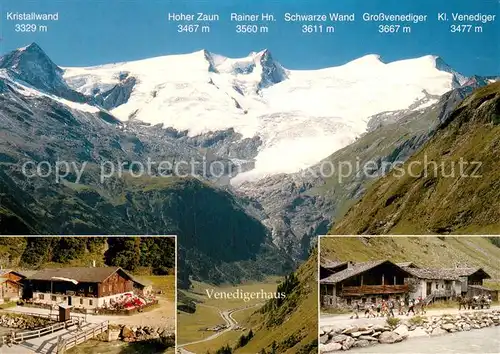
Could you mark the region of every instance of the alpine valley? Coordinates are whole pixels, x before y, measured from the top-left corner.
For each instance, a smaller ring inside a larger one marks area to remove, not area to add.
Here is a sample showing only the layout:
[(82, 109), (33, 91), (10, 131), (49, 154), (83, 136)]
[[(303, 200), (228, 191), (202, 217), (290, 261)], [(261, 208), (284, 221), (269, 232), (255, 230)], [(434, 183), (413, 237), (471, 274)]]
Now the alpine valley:
[[(317, 235), (326, 233), (376, 178), (353, 173), (339, 183), (337, 170), (327, 177), (320, 175), (324, 162), (376, 161), (379, 167), (386, 161), (405, 161), (428, 142), (448, 122), (455, 107), (475, 89), (496, 81), (495, 77), (463, 76), (435, 55), (386, 63), (377, 55), (367, 55), (341, 66), (315, 70), (288, 70), (278, 63), (269, 50), (254, 52), (243, 58), (229, 58), (206, 51), (90, 67), (58, 67), (36, 43), (0, 56), (0, 234), (176, 234), (179, 238), (179, 264), (181, 285), (188, 286), (190, 279), (217, 283), (256, 279), (288, 273), (306, 258)], [(86, 167), (82, 174), (70, 170), (59, 182), (51, 175), (44, 177), (27, 177), (25, 162), (35, 164), (44, 161), (53, 166), (60, 160)], [(166, 178), (161, 176), (156, 165), (145, 175), (135, 178), (134, 161), (145, 164), (149, 161), (193, 162), (194, 171), (186, 164)], [(130, 169), (102, 180), (101, 167), (109, 162), (122, 163)], [(179, 177), (189, 171), (192, 177)], [(450, 230), (443, 226), (432, 230)]]
[[(188, 54), (174, 55), (93, 67), (59, 67), (36, 43), (0, 56), (0, 234), (133, 235), (174, 234), (178, 236), (179, 287), (189, 289), (191, 282), (215, 284), (263, 281), (270, 276), (290, 274), (279, 287), (289, 289), (287, 300), (280, 304), (270, 301), (246, 320), (256, 335), (247, 345), (251, 350), (310, 353), (317, 351), (315, 295), (316, 236), (328, 233), (499, 233), (498, 134), (500, 93), (496, 77), (463, 76), (437, 56), (430, 56), (385, 63), (376, 55), (368, 55), (340, 66), (316, 70), (288, 70), (278, 63), (268, 49), (240, 58), (228, 58), (204, 50)], [(481, 180), (396, 178), (391, 166), (422, 160), (425, 154), (436, 161), (458, 160), (460, 156), (484, 162), (482, 174), (487, 177)], [(347, 163), (371, 166), (370, 173), (346, 173), (335, 168), (325, 172), (325, 168)], [(45, 173), (62, 161), (69, 162), (62, 176)], [(124, 169), (103, 178), (102, 167), (111, 164)], [(164, 171), (150, 162), (167, 162), (176, 169)], [(150, 166), (148, 173), (139, 173), (138, 164)]]

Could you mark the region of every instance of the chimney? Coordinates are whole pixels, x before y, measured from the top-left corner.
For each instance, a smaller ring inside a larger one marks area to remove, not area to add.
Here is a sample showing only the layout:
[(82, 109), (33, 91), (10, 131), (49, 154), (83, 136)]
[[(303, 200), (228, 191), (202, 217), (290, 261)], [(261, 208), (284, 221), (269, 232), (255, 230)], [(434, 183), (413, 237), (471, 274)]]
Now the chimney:
[(96, 262), (94, 259), (92, 262), (92, 267), (96, 268), (94, 267), (96, 267)]

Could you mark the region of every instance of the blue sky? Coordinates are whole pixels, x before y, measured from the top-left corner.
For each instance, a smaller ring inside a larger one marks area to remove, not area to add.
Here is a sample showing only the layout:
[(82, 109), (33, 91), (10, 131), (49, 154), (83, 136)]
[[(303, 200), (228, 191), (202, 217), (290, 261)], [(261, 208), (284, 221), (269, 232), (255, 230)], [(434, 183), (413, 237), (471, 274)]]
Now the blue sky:
[[(73, 0), (69, 1), (53, 0), (1, 0), (0, 54), (36, 41), (59, 66), (85, 66), (139, 59), (161, 55), (190, 52), (202, 49), (232, 57), (246, 56), (249, 52), (269, 48), (277, 60), (289, 69), (311, 69), (339, 65), (364, 55), (373, 53), (380, 54), (385, 62), (430, 54), (439, 55), (451, 66), (465, 74), (500, 75), (500, 52), (499, 48), (500, 18), (493, 23), (483, 25), (483, 33), (449, 33), (449, 23), (437, 22), (437, 12), (483, 13), (499, 15), (499, 0), (356, 0), (218, 0), (214, 1), (170, 0)], [(357, 21), (353, 23), (337, 24), (335, 34), (302, 34), (299, 23), (286, 23), (282, 20), (284, 12), (318, 13), (341, 12), (356, 12)], [(412, 25), (412, 34), (378, 34), (376, 24), (361, 21), (361, 16), (364, 12), (377, 13), (420, 13), (429, 15), (427, 23)], [(166, 21), (167, 12), (201, 12), (219, 13), (222, 21), (211, 24), (210, 33), (182, 34), (176, 32), (176, 24)], [(30, 12), (59, 12), (59, 21), (46, 23), (49, 30), (45, 33), (20, 33), (15, 31), (15, 21), (4, 21), (7, 11)], [(236, 23), (228, 21), (230, 12), (260, 13), (265, 12), (273, 13), (277, 17), (277, 21), (269, 25), (269, 33), (247, 35), (235, 33)]]

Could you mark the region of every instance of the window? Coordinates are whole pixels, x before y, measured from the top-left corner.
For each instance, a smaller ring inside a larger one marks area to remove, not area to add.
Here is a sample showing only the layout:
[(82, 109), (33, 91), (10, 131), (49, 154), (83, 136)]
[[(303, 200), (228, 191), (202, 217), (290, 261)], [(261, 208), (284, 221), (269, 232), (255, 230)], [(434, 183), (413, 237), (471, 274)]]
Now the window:
[(83, 305), (83, 298), (80, 298), (80, 304)]
[(51, 296), (51, 301), (57, 301), (57, 297), (55, 296)]
[(93, 293), (93, 287), (91, 286), (89, 286), (89, 292), (92, 293)]
[(93, 301), (91, 298), (89, 301), (89, 306), (93, 306)]
[(44, 300), (44, 294), (39, 294), (39, 298), (40, 300)]
[(439, 285), (440, 284), (436, 283), (436, 291), (438, 289)]

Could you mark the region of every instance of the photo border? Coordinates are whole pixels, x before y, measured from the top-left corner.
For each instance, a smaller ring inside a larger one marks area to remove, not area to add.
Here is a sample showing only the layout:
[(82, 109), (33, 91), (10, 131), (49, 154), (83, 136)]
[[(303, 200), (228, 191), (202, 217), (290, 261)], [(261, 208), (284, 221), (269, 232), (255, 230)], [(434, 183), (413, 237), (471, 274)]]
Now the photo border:
[(178, 340), (177, 312), (178, 296), (178, 239), (178, 235), (142, 235), (138, 234), (120, 235), (93, 235), (89, 234), (83, 235), (63, 235), (51, 234), (49, 235), (0, 235), (1, 238), (30, 238), (53, 237), (51, 238), (72, 237), (86, 238), (97, 237), (107, 238), (140, 237), (163, 238), (173, 238), (175, 246), (175, 256), (174, 285), (174, 294), (175, 292), (174, 301), (174, 321), (175, 344), (174, 351), (177, 352)]
[[(318, 339), (318, 354), (319, 352), (321, 324), (321, 305), (320, 282), (320, 276), (321, 254), (321, 239), (326, 238), (341, 238), (339, 237), (350, 238), (366, 237), (375, 238), (435, 238), (439, 237), (452, 238), (477, 238), (492, 237), (496, 237), (500, 238), (500, 234), (491, 234), (459, 235), (433, 235), (429, 234), (425, 235), (365, 235), (361, 234), (355, 235), (356, 234), (346, 235), (337, 235), (334, 234), (330, 235), (318, 235), (317, 240), (318, 247), (317, 266), (317, 287), (318, 293), (317, 300), (318, 322), (317, 341)], [(417, 352), (412, 354), (418, 354)]]

